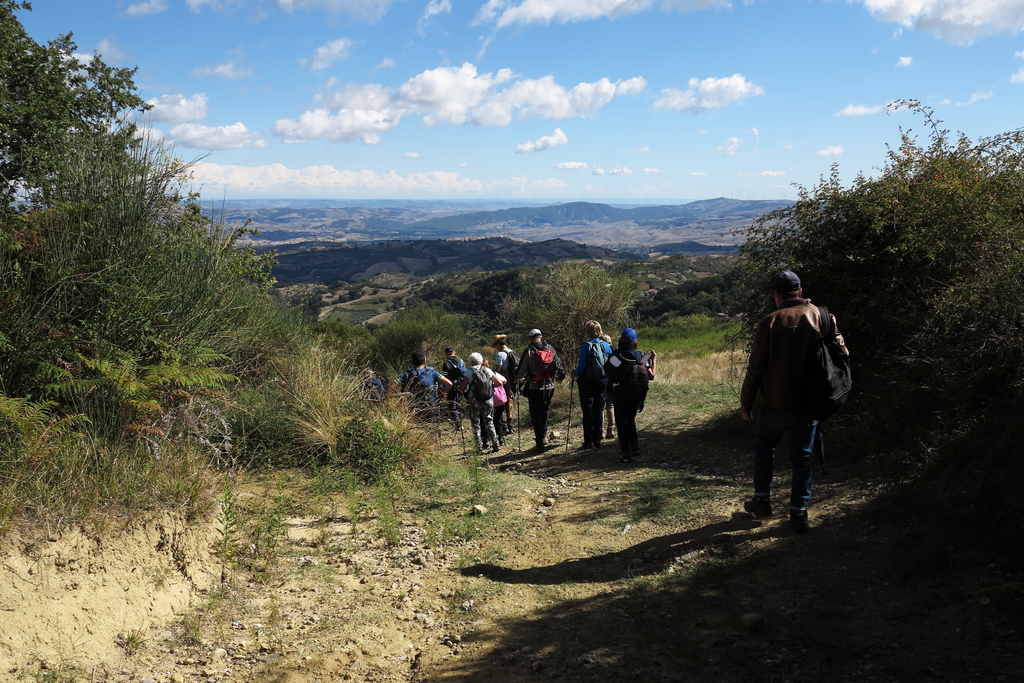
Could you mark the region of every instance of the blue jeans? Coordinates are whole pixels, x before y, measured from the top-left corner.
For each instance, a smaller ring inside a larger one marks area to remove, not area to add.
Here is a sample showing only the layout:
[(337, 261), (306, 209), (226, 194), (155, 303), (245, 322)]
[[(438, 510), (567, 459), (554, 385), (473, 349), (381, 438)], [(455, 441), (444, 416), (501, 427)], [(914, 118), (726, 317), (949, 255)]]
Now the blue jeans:
[(762, 406), (757, 421), (754, 450), (754, 496), (770, 498), (775, 450), (786, 431), (790, 431), (790, 457), (792, 468), (792, 486), (789, 510), (806, 510), (810, 500), (812, 479), (811, 458), (817, 421), (810, 418), (806, 411), (780, 410)]

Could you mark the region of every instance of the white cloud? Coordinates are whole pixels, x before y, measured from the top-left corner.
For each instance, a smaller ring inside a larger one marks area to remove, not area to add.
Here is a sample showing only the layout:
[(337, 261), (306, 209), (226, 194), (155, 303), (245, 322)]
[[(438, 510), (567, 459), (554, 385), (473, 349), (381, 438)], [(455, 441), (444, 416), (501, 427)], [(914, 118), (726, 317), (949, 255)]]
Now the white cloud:
[(268, 148), (271, 146), (269, 142), (263, 139), (259, 139), (252, 142), (251, 147), (255, 149), (263, 149)]
[(153, 108), (146, 114), (153, 122), (170, 123), (179, 123), (200, 120), (206, 117), (208, 110), (208, 99), (205, 93), (197, 93), (190, 98), (182, 94), (166, 95), (146, 101)]
[(467, 62), (460, 67), (441, 67), (418, 74), (399, 87), (395, 97), (397, 106), (417, 111), (426, 112), (423, 118), (425, 125), (445, 124), (460, 125), (469, 121), (469, 110), (481, 102), (494, 87), (513, 78), (512, 69), (501, 69), (495, 76), (490, 73), (479, 75), (475, 66)]
[(469, 166), (469, 164), (465, 162), (462, 162), (458, 165), (462, 168), (465, 168)]
[(762, 177), (776, 177), (785, 175), (785, 171), (761, 171), (758, 175)]
[(1011, 76), (1010, 81), (1013, 83), (1018, 84), (1024, 82), (1024, 66), (1013, 75)]
[(976, 102), (986, 100), (991, 98), (995, 95), (993, 91), (983, 93), (981, 92), (975, 92), (968, 101), (956, 103), (956, 106), (967, 106), (976, 103)]
[(147, 0), (135, 4), (129, 5), (124, 14), (129, 17), (142, 16), (164, 12), (167, 8), (166, 0)]
[(389, 57), (388, 58), (384, 58), (381, 62), (373, 67), (373, 71), (388, 68), (395, 68), (396, 64), (395, 60)]
[(641, 154), (648, 153), (652, 150), (650, 146), (645, 145), (635, 150), (633, 150), (629, 153), (636, 154)]
[[(507, 68), (491, 73), (480, 74), (473, 64), (465, 63), (460, 67), (441, 67), (425, 71), (413, 77), (394, 90), (378, 84), (350, 83), (341, 87), (333, 77), (314, 96), (315, 111), (308, 111), (298, 119), (281, 119), (274, 126), (274, 132), (295, 141), (325, 136), (325, 132), (332, 131), (334, 141), (352, 141), (368, 130), (379, 133), (396, 126), (401, 118), (413, 114), (421, 114), (424, 125), (508, 125), (516, 114), (520, 120), (534, 116), (556, 121), (570, 117), (584, 117), (592, 114), (616, 97), (641, 92), (646, 86), (646, 81), (639, 77), (613, 82), (605, 77), (593, 83), (581, 83), (568, 91), (550, 76), (539, 79), (521, 79)], [(330, 124), (324, 122), (328, 117), (338, 120)], [(503, 91), (498, 87), (511, 82)]]
[(841, 146), (830, 146), (826, 148), (818, 151), (817, 150), (816, 155), (821, 156), (838, 156), (843, 154), (846, 150)]
[(759, 130), (755, 127), (751, 128), (749, 132), (753, 133), (755, 137), (755, 140), (759, 141)]
[(575, 170), (588, 169), (589, 165), (585, 162), (562, 162), (557, 164), (557, 168), (567, 170)]
[(380, 173), (368, 170), (342, 170), (329, 165), (289, 168), (281, 164), (271, 164), (253, 167), (200, 162), (192, 168), (193, 182), (203, 186), (204, 190), (211, 193), (231, 191), (232, 195), (309, 196), (319, 197), (373, 195), (385, 197), (418, 196), (562, 196), (567, 185), (562, 179), (552, 178), (531, 180), (524, 176), (507, 178), (486, 183), (445, 171), (432, 171), (412, 173), (402, 176), (392, 170)]
[[(497, 26), (500, 28), (516, 24), (535, 24), (566, 23), (607, 18), (613, 19), (647, 10), (655, 6), (655, 0), (525, 0), (513, 6), (509, 0), (490, 0), (481, 7), (473, 23), (487, 23), (497, 18)], [(707, 8), (729, 6), (728, 0), (667, 0), (660, 5), (665, 10), (674, 8), (681, 12), (693, 11)]]
[(659, 169), (655, 168), (643, 168), (641, 172), (645, 174), (654, 174), (663, 172)]
[(544, 136), (535, 141), (529, 141), (516, 146), (515, 153), (530, 153), (543, 151), (555, 146), (559, 146), (568, 143), (568, 137), (560, 128), (556, 128), (553, 134), (549, 136)]
[(320, 138), (335, 142), (352, 142), (358, 139), (367, 145), (377, 144), (381, 139), (379, 134), (392, 129), (399, 124), (401, 113), (387, 109), (345, 109), (333, 114), (324, 108), (305, 112), (297, 119), (280, 119), (270, 128), (273, 134), (281, 137), (285, 143), (300, 143), (311, 139)]
[(850, 104), (841, 110), (835, 113), (835, 117), (855, 117), (880, 113), (884, 110), (884, 105), (877, 105), (871, 106)]
[(259, 137), (258, 133), (248, 130), (244, 124), (239, 122), (228, 126), (209, 127), (192, 123), (185, 123), (176, 126), (166, 133), (166, 140), (178, 146), (195, 149), (206, 150), (226, 150), (243, 148)]
[(102, 59), (109, 64), (122, 64), (131, 60), (132, 57), (118, 48), (110, 39), (105, 38), (99, 41), (95, 49)]
[(906, 57), (900, 57), (895, 67), (909, 67), (912, 62), (912, 57), (908, 56)]
[(783, 146), (782, 149), (787, 150), (795, 149), (793, 144), (787, 144)]
[(739, 146), (743, 141), (738, 138), (734, 137), (728, 139), (721, 145), (711, 151), (720, 152), (727, 156), (733, 156), (737, 155)]
[(633, 171), (625, 167), (617, 167), (608, 171), (608, 175), (632, 175)]
[(708, 174), (705, 172), (695, 171), (690, 173), (693, 176), (705, 176)]
[(451, 14), (452, 8), (451, 0), (430, 0), (426, 7), (423, 15), (419, 20), (417, 27), (417, 32), (423, 36), (423, 25), (433, 16), (443, 13)]
[(605, 171), (601, 168), (596, 166), (592, 172), (592, 175), (605, 175)]
[(314, 53), (312, 58), (300, 60), (300, 64), (307, 66), (313, 71), (317, 71), (325, 69), (339, 59), (346, 59), (348, 55), (348, 50), (353, 46), (353, 41), (346, 38), (342, 38), (331, 41), (320, 47)]
[(645, 88), (648, 82), (640, 76), (623, 81), (611, 82), (607, 77), (592, 83), (580, 83), (569, 91), (555, 81), (551, 75), (536, 79), (524, 79), (518, 81), (473, 109), (473, 122), (482, 125), (509, 125), (516, 109), (521, 120), (534, 116), (556, 121), (574, 117), (584, 117), (603, 107), (616, 97), (637, 94)]
[(232, 79), (236, 79), (248, 77), (253, 75), (253, 70), (239, 68), (234, 61), (229, 61), (222, 64), (215, 66), (206, 65), (193, 69), (193, 75), (197, 77), (206, 77), (211, 76)]
[(410, 152), (403, 155), (403, 158), (410, 159), (420, 159), (421, 155), (418, 153), (414, 152)]
[(765, 90), (748, 81), (740, 73), (724, 78), (706, 78), (702, 80), (691, 78), (688, 83), (689, 89), (685, 91), (673, 88), (662, 89), (662, 97), (656, 101), (654, 106), (655, 110), (668, 109), (689, 114), (698, 114), (709, 110), (722, 108), (733, 103), (740, 103), (747, 97), (763, 94)]
[(863, 0), (865, 7), (875, 16), (885, 21), (900, 23), (903, 27), (932, 32), (951, 43), (969, 43), (979, 36), (1004, 32), (1017, 34), (1024, 25), (1024, 2), (1016, 0)]

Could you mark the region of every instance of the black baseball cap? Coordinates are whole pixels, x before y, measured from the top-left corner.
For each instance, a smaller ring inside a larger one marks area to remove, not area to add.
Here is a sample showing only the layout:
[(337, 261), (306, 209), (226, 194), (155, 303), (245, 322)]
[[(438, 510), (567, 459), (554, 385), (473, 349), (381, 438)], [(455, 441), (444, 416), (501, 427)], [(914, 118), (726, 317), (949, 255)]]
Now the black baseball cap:
[(787, 270), (778, 274), (772, 279), (771, 286), (772, 291), (784, 293), (792, 292), (801, 289), (801, 283), (799, 278), (794, 272)]

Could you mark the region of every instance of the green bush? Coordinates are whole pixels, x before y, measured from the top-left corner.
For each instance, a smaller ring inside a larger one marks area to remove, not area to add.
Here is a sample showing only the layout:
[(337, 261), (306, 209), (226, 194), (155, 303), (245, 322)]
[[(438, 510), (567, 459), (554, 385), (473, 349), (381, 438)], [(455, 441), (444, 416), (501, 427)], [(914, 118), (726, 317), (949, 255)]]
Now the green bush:
[(584, 325), (589, 319), (597, 320), (614, 339), (622, 328), (628, 326), (630, 311), (640, 294), (630, 279), (596, 266), (576, 263), (559, 263), (550, 268), (536, 290), (517, 297), (509, 296), (502, 302), (500, 320), (506, 328), (523, 334), (531, 328), (539, 328), (543, 333), (546, 341), (554, 346), (563, 357), (572, 358), (568, 353), (583, 341)]

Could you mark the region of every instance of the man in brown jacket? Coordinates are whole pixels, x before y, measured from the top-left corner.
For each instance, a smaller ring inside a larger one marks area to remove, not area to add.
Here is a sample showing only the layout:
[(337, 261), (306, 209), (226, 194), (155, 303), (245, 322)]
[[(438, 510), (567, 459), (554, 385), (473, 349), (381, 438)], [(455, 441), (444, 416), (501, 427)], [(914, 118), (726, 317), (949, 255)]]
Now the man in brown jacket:
[[(794, 272), (786, 271), (775, 276), (770, 284), (777, 309), (759, 322), (753, 342), (741, 394), (741, 409), (744, 420), (752, 421), (751, 413), (757, 391), (761, 390), (761, 409), (758, 416), (754, 450), (754, 497), (744, 502), (744, 510), (760, 516), (772, 515), (771, 490), (775, 449), (786, 431), (790, 432), (790, 456), (792, 467), (792, 487), (789, 505), (791, 524), (799, 534), (808, 531), (807, 509), (811, 493), (811, 457), (817, 424), (810, 416), (810, 385), (815, 352), (820, 336), (819, 309), (808, 299), (803, 299), (800, 280)], [(848, 352), (833, 317), (833, 328), (844, 352)]]

